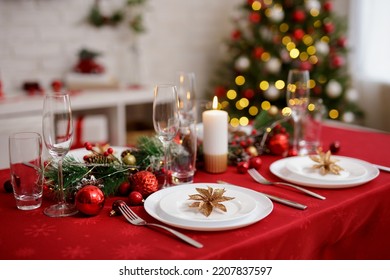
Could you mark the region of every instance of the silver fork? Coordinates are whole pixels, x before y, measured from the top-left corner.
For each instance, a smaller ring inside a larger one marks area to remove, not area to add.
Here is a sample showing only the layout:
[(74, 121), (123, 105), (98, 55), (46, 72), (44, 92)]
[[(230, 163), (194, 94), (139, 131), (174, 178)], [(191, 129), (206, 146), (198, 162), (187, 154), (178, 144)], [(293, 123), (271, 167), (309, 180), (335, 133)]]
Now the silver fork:
[(291, 187), (300, 191), (316, 198), (324, 200), (326, 198), (325, 197), (301, 187), (300, 187), (296, 185), (284, 182), (278, 182), (270, 181), (265, 178), (255, 169), (249, 169), (248, 172), (253, 179), (257, 182), (261, 184), (268, 185), (283, 185)]
[(139, 226), (152, 226), (162, 228), (176, 236), (184, 241), (197, 248), (202, 248), (203, 246), (204, 245), (187, 236), (177, 231), (165, 226), (158, 224), (152, 223), (148, 223), (133, 212), (124, 201), (118, 201), (118, 208), (123, 215), (126, 219), (129, 222), (134, 225)]

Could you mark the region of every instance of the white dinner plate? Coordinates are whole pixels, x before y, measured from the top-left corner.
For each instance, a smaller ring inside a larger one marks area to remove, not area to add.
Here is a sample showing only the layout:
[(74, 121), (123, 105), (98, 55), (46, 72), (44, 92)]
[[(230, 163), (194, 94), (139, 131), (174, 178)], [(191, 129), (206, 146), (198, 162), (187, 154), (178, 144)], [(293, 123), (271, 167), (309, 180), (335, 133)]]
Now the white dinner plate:
[[(323, 175), (313, 173), (309, 174), (304, 169), (307, 163), (306, 161), (297, 157), (291, 157), (282, 159), (275, 162), (270, 165), (270, 170), (273, 174), (286, 181), (304, 186), (319, 188), (347, 188), (361, 185), (375, 179), (379, 174), (379, 170), (374, 165), (362, 160), (340, 156), (332, 156), (338, 160), (338, 164), (346, 170), (343, 176), (334, 178), (338, 175)], [(303, 164), (303, 168), (302, 166), (294, 168), (291, 164), (295, 162), (297, 164)]]
[[(66, 156), (70, 156), (77, 160), (77, 161), (84, 162), (83, 157), (91, 153), (91, 151), (89, 151), (84, 148), (80, 148), (76, 149), (70, 150)], [(110, 147), (114, 150), (114, 153), (113, 153), (116, 157), (120, 159), (121, 157), (121, 153), (126, 150), (132, 148), (127, 147), (123, 147), (115, 146), (114, 147)]]
[[(234, 229), (250, 225), (263, 219), (271, 213), (273, 209), (273, 205), (271, 201), (262, 194), (252, 190), (227, 184), (205, 183), (198, 183), (194, 184), (186, 184), (165, 188), (154, 193), (147, 198), (144, 203), (144, 207), (147, 213), (159, 221), (172, 226), (185, 229), (204, 231), (217, 231)], [(228, 201), (222, 203), (229, 209), (223, 217), (223, 212), (210, 214), (210, 219), (206, 222), (207, 217), (202, 217), (194, 212), (181, 213), (186, 200), (188, 200), (188, 194), (193, 194), (197, 193), (196, 188), (207, 188), (207, 186), (214, 188), (225, 188), (226, 191), (224, 195), (229, 196), (237, 196), (238, 201), (231, 210)], [(166, 204), (176, 198), (178, 203), (173, 203), (170, 207)], [(248, 203), (248, 206), (239, 206), (240, 203)]]

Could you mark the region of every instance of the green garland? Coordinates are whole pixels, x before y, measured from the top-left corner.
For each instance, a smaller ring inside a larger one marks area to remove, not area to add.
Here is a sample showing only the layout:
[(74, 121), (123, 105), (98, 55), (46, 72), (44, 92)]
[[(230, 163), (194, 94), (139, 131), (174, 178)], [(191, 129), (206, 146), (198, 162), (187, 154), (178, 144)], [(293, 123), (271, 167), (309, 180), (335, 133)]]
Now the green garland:
[(116, 26), (120, 23), (124, 21), (129, 13), (126, 13), (126, 9), (134, 8), (136, 12), (132, 11), (128, 17), (128, 25), (130, 29), (137, 33), (142, 33), (146, 30), (143, 23), (143, 17), (141, 13), (138, 8), (142, 7), (145, 4), (146, 0), (129, 0), (125, 1), (124, 8), (115, 11), (110, 15), (103, 15), (100, 9), (99, 0), (96, 0), (92, 6), (87, 16), (87, 22), (92, 25), (99, 28), (106, 25), (111, 26)]
[[(127, 181), (130, 175), (141, 170), (159, 170), (163, 153), (162, 145), (158, 139), (154, 137), (141, 136), (137, 142), (137, 148), (129, 148), (130, 153), (136, 157), (136, 165), (128, 165), (123, 162), (121, 156), (109, 163), (101, 161), (102, 162), (87, 163), (79, 161), (72, 156), (68, 156), (64, 158), (63, 163), (64, 190), (66, 194), (71, 194), (75, 192), (85, 184), (92, 182), (99, 185), (105, 195), (110, 196), (116, 193), (121, 183)], [(51, 161), (45, 168), (45, 178), (47, 187), (55, 193), (58, 189), (58, 166)]]
[[(67, 156), (63, 161), (63, 167), (64, 189), (67, 195), (73, 194), (79, 189), (86, 184), (91, 184), (98, 185), (106, 196), (115, 195), (121, 183), (127, 181), (131, 175), (141, 170), (149, 170), (157, 173), (161, 171), (164, 153), (162, 144), (157, 137), (140, 136), (137, 140), (137, 144), (135, 148), (130, 148), (118, 157), (108, 160), (102, 155), (98, 156), (92, 163), (88, 163), (78, 160), (71, 156)], [(290, 130), (291, 126), (287, 119), (283, 118), (279, 115), (270, 115), (267, 111), (263, 114), (259, 115), (253, 124), (254, 132), (249, 135), (240, 131), (230, 133), (228, 155), (230, 165), (235, 165), (241, 161), (246, 161), (252, 155), (248, 154), (247, 148), (251, 146), (258, 150), (259, 155), (267, 152), (265, 141), (268, 135), (276, 125), (281, 125)], [(49, 163), (45, 168), (45, 183), (52, 192), (58, 192), (58, 166), (53, 163)], [(136, 158), (136, 165), (128, 165), (122, 159), (125, 152), (129, 152)], [(201, 140), (198, 144), (197, 155), (197, 166), (201, 168), (203, 161), (203, 152)], [(170, 152), (172, 157), (177, 157), (179, 152), (178, 144), (173, 141)]]

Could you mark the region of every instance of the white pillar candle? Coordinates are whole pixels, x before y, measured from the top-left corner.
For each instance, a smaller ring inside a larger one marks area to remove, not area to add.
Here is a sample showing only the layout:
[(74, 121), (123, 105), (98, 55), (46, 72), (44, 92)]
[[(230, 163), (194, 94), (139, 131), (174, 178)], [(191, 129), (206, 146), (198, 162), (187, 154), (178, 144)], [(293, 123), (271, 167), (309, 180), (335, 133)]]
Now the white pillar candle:
[(203, 129), (203, 150), (205, 162), (205, 167), (206, 171), (213, 173), (217, 173), (224, 172), (227, 167), (228, 145), (228, 116), (227, 111), (217, 110), (218, 105), (218, 101), (217, 97), (214, 97), (213, 104), (213, 110), (204, 111), (202, 115)]

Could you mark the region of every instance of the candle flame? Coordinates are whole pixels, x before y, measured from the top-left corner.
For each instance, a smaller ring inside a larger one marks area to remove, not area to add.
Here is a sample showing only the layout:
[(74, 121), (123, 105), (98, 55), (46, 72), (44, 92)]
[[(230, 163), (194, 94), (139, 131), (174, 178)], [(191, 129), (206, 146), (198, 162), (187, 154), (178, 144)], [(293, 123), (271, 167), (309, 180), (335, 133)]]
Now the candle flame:
[(212, 107), (214, 110), (218, 109), (218, 100), (217, 96), (214, 96), (213, 101)]

